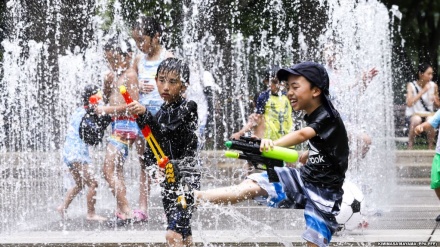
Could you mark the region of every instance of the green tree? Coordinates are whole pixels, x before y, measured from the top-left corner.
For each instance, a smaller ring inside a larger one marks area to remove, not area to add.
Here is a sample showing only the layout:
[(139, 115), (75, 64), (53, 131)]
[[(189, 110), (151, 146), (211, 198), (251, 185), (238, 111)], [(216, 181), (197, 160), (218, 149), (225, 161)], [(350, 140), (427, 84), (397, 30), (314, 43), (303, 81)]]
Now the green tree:
[(397, 5), (402, 15), (402, 21), (395, 23), (401, 27), (400, 36), (395, 35), (396, 50), (403, 42), (404, 44), (403, 50), (399, 51), (400, 57), (411, 68), (413, 73), (415, 72), (417, 65), (422, 62), (429, 62), (433, 67), (437, 73), (439, 70), (439, 58), (440, 36), (440, 2), (431, 0), (384, 0), (384, 2), (389, 9), (394, 5)]

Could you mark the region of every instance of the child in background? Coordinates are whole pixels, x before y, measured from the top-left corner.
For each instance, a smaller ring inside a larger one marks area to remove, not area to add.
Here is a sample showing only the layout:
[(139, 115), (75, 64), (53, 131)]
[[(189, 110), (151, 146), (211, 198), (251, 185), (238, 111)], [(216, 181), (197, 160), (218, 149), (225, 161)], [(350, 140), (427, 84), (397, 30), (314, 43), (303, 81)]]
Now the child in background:
[(130, 67), (132, 50), (129, 43), (121, 40), (116, 36), (110, 39), (106, 44), (104, 48), (105, 52), (105, 57), (111, 70), (106, 76), (104, 83), (104, 93), (108, 106), (97, 107), (97, 114), (106, 114), (112, 116), (112, 133), (106, 148), (106, 152), (103, 169), (105, 179), (108, 183), (111, 190), (116, 199), (117, 206), (115, 223), (119, 226), (122, 226), (133, 221), (138, 221), (130, 207), (126, 195), (126, 188), (124, 178), (123, 168), (125, 160), (128, 155), (128, 149), (134, 142), (140, 132), (135, 120), (132, 115), (128, 113), (125, 101), (119, 91), (119, 86), (124, 85), (134, 100), (138, 100), (138, 84), (136, 72)]
[[(149, 16), (140, 16), (135, 22), (132, 28), (132, 34), (137, 46), (142, 53), (136, 57), (133, 64), (133, 68), (136, 72), (138, 76), (139, 88), (139, 102), (143, 105), (154, 115), (157, 113), (163, 103), (163, 101), (158, 91), (155, 80), (158, 66), (165, 59), (169, 57), (173, 57), (173, 54), (165, 49), (160, 43), (162, 33), (162, 29), (157, 20)], [(139, 209), (134, 210), (135, 216), (143, 221), (148, 221), (148, 196), (150, 189), (150, 180), (147, 181), (147, 167), (153, 164), (146, 164), (142, 156), (145, 146), (144, 138), (141, 133), (136, 141), (136, 143), (141, 165), (140, 184)]]
[(107, 219), (95, 213), (96, 195), (96, 189), (99, 185), (94, 177), (94, 173), (91, 164), (91, 159), (89, 153), (89, 146), (80, 138), (79, 131), (81, 121), (86, 112), (87, 107), (88, 108), (93, 106), (88, 103), (91, 96), (100, 97), (98, 87), (94, 85), (87, 85), (82, 92), (82, 96), (83, 106), (77, 108), (71, 117), (66, 135), (63, 151), (63, 160), (67, 167), (75, 182), (75, 185), (67, 191), (64, 201), (57, 209), (63, 219), (65, 217), (65, 213), (72, 201), (86, 185), (89, 189), (86, 197), (87, 199), (87, 220), (93, 220), (102, 221)]
[[(170, 162), (180, 175), (179, 188), (178, 190), (175, 185), (168, 186), (165, 182), (162, 192), (162, 200), (168, 223), (166, 237), (167, 242), (169, 246), (192, 246), (192, 235), (190, 221), (194, 208), (191, 204), (186, 210), (182, 210), (177, 207), (177, 199), (182, 188), (193, 189), (200, 189), (200, 173), (196, 167), (197, 163), (197, 149), (198, 141), (196, 133), (198, 120), (197, 109), (197, 105), (194, 101), (186, 100), (183, 95), (189, 83), (189, 76), (190, 74), (188, 65), (176, 58), (168, 58), (159, 65), (157, 72), (156, 82), (159, 93), (164, 101), (159, 111), (154, 115), (142, 104), (135, 101), (128, 105), (129, 111), (133, 114), (138, 114), (137, 122), (140, 128), (149, 125), (152, 133), (154, 135), (163, 151), (169, 157)], [(146, 152), (144, 155), (151, 164), (155, 163), (154, 157), (150, 149), (146, 147)]]
[[(253, 135), (258, 138), (265, 138), (274, 140), (278, 139), (291, 131), (293, 127), (292, 108), (284, 90), (285, 82), (281, 82), (276, 78), (276, 74), (280, 68), (279, 66), (273, 66), (266, 69), (264, 75), (263, 83), (267, 86), (267, 89), (258, 94), (254, 99), (255, 107), (255, 112), (249, 116), (247, 124), (239, 131), (231, 135), (231, 139), (238, 139), (249, 131), (252, 131)], [(252, 165), (247, 164), (247, 170), (254, 172)]]
[[(434, 189), (435, 193), (439, 200), (440, 200), (440, 134), (437, 141), (436, 152), (432, 162), (431, 175), (431, 189)], [(433, 117), (429, 119), (425, 122), (416, 126), (414, 130), (415, 134), (419, 135), (423, 132), (426, 131), (426, 132), (430, 131), (434, 132), (436, 128), (438, 128), (440, 124), (440, 110), (438, 110)], [(436, 217), (436, 221), (440, 223), (440, 215)]]
[(307, 246), (328, 246), (332, 236), (337, 230), (338, 226), (335, 217), (339, 212), (343, 194), (342, 187), (348, 165), (349, 150), (347, 132), (338, 112), (333, 106), (329, 98), (329, 79), (326, 71), (322, 65), (311, 62), (304, 62), (289, 68), (281, 69), (277, 74), (279, 81), (287, 81), (287, 94), (293, 109), (297, 111), (302, 110), (306, 111), (305, 119), (307, 126), (302, 129), (290, 133), (277, 140), (261, 139), (260, 151), (271, 149), (275, 146), (288, 147), (308, 141), (309, 152), (306, 164), (300, 168), (282, 167), (275, 167), (280, 183), (269, 183), (267, 173), (259, 173), (251, 175), (239, 185), (203, 191), (194, 191), (194, 196), (198, 204), (207, 201), (211, 203), (235, 203), (252, 198), (263, 197), (267, 199), (269, 206), (280, 208), (295, 208), (304, 209), (304, 215), (306, 223), (306, 230), (302, 236), (307, 242)]
[(232, 134), (231, 139), (237, 139), (251, 129), (254, 129), (254, 135), (259, 138), (265, 138), (274, 140), (278, 139), (291, 131), (293, 126), (292, 109), (288, 99), (283, 91), (284, 87), (284, 82), (279, 81), (276, 77), (276, 74), (279, 69), (279, 66), (273, 66), (265, 71), (264, 84), (268, 86), (268, 89), (262, 92), (256, 97), (255, 104), (256, 104), (255, 113), (249, 116), (248, 123), (238, 132)]

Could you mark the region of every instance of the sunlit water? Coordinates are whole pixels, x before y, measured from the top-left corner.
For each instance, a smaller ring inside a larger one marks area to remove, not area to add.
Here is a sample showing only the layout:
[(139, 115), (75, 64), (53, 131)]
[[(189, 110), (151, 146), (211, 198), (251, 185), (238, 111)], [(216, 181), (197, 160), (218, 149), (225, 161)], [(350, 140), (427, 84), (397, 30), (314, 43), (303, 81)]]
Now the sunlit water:
[[(1, 84), (0, 111), (2, 115), (0, 122), (0, 216), (0, 232), (13, 232), (35, 228), (50, 230), (50, 223), (61, 221), (54, 209), (60, 204), (69, 181), (64, 175), (64, 167), (60, 155), (69, 116), (79, 104), (78, 92), (88, 83), (102, 84), (103, 75), (107, 69), (103, 56), (102, 47), (108, 37), (98, 28), (102, 20), (99, 16), (93, 18), (92, 28), (94, 42), (88, 49), (62, 52), (55, 57), (59, 70), (51, 74), (46, 60), (50, 51), (47, 42), (37, 42), (33, 40), (23, 40), (19, 34), (25, 28), (19, 1), (10, 0), (8, 4), (12, 16), (19, 21), (10, 37), (1, 43), (5, 50), (3, 62), (4, 74)], [(317, 37), (322, 51), (330, 47), (336, 52), (334, 71), (339, 79), (333, 81), (338, 107), (350, 129), (355, 133), (367, 133), (374, 141), (365, 159), (352, 156), (348, 177), (366, 189), (370, 207), (376, 208), (380, 199), (389, 196), (390, 186), (394, 185), (394, 163), (393, 123), (391, 79), (391, 46), (389, 24), (389, 12), (384, 5), (375, 1), (363, 1), (335, 0), (329, 2), (327, 31)], [(188, 91), (188, 97), (199, 102), (199, 115), (206, 114), (207, 109), (203, 94), (203, 73), (208, 70), (213, 76), (215, 83), (214, 131), (209, 138), (212, 146), (218, 147), (234, 131), (243, 124), (251, 110), (248, 103), (249, 98), (253, 96), (250, 90), (260, 91), (264, 85), (258, 83), (252, 89), (247, 82), (251, 80), (263, 81), (256, 68), (266, 67), (271, 64), (289, 65), (293, 63), (293, 51), (301, 54), (309, 48), (306, 42), (302, 40), (304, 29), (296, 33), (300, 47), (293, 50), (293, 41), (297, 38), (290, 36), (272, 36), (277, 30), (260, 30), (262, 42), (256, 46), (253, 37), (247, 38), (236, 30), (225, 30), (225, 39), (230, 40), (229, 47), (220, 46), (212, 33), (205, 29), (201, 34), (198, 24), (211, 18), (206, 10), (210, 5), (209, 1), (194, 0), (184, 8), (185, 14), (182, 36), (182, 46), (174, 49), (175, 54), (188, 60), (192, 71), (191, 86)], [(303, 228), (301, 213), (287, 224), (272, 226), (263, 223), (261, 217), (271, 218), (278, 213), (271, 209), (256, 219), (247, 207), (202, 207), (194, 218), (194, 230), (217, 229), (218, 217), (228, 217), (232, 220), (229, 226), (251, 235), (256, 231), (263, 230), (276, 233), (275, 229)], [(235, 183), (243, 172), (241, 162), (225, 160), (216, 153), (209, 157), (203, 151), (202, 158), (204, 168), (205, 184), (208, 188)], [(137, 203), (139, 168), (135, 155), (132, 151), (124, 167), (130, 204), (135, 208)], [(100, 186), (97, 197), (97, 212), (113, 218), (115, 202), (104, 180), (99, 176)], [(75, 199), (68, 211), (70, 217), (85, 217), (85, 195), (81, 194)], [(373, 67), (377, 68), (379, 73), (363, 92), (359, 88), (361, 75)], [(281, 20), (288, 18), (283, 10), (292, 6), (284, 6), (279, 2), (268, 2), (268, 10)], [(104, 146), (98, 146), (91, 151), (97, 174), (101, 174)], [(116, 17), (109, 33), (125, 26), (119, 13), (121, 7), (116, 0), (114, 7)], [(152, 190), (151, 208), (160, 212), (159, 188), (156, 184)], [(54, 88), (43, 87), (42, 82), (55, 77), (56, 82)], [(230, 170), (221, 165), (225, 163), (235, 164), (237, 168)], [(96, 6), (105, 6), (104, 2), (97, 1)], [(356, 150), (358, 144), (354, 142), (350, 148)], [(322, 53), (320, 62), (327, 62)], [(279, 29), (288, 28), (280, 24)], [(58, 38), (64, 34), (57, 32)]]

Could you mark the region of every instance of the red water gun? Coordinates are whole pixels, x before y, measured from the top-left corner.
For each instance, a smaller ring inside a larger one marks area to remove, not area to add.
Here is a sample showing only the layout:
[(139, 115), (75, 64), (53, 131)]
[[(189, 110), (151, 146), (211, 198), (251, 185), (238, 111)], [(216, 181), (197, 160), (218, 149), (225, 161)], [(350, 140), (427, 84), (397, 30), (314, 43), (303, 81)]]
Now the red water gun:
[[(165, 180), (168, 185), (175, 185), (176, 181), (175, 171), (173, 165), (169, 162), (169, 158), (164, 153), (151, 131), (150, 126), (146, 125), (141, 131), (143, 135), (154, 155), (156, 159), (157, 163), (160, 168), (165, 169)], [(123, 84), (119, 88), (120, 92), (124, 98), (126, 103), (129, 104), (134, 101), (133, 100), (126, 89), (127, 88)], [(139, 116), (135, 115), (133, 116), (136, 118)], [(186, 208), (186, 205), (183, 207)]]

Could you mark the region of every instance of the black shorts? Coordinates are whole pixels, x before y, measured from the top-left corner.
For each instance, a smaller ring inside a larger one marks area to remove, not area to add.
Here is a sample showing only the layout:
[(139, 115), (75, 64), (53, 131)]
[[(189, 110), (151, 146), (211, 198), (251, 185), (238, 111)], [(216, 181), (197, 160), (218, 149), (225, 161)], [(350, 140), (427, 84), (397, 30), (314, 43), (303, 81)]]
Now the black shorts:
[[(193, 204), (189, 204), (186, 209), (181, 209), (177, 207), (177, 202), (178, 192), (172, 190), (168, 190), (163, 187), (162, 194), (162, 200), (167, 219), (167, 230), (171, 230), (178, 233), (182, 235), (183, 239), (185, 239), (192, 234), (190, 221), (195, 208)], [(200, 174), (193, 174), (193, 176), (185, 180), (188, 180), (184, 183), (193, 190), (200, 190)]]

